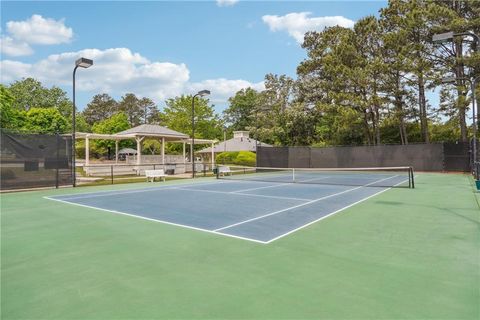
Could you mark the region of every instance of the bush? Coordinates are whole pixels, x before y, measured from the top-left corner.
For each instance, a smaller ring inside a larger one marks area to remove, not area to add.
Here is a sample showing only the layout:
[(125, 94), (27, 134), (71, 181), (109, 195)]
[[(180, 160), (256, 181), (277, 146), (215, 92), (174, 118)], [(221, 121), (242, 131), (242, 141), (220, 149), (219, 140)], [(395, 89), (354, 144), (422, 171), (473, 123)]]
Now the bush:
[(216, 156), (216, 163), (219, 164), (233, 164), (245, 166), (255, 166), (256, 162), (256, 154), (252, 152), (248, 151), (241, 151), (239, 152), (225, 152), (221, 153)]
[(240, 151), (234, 162), (234, 164), (246, 166), (255, 166), (256, 164), (256, 154), (252, 152), (248, 151)]
[(233, 164), (239, 153), (240, 152), (222, 152), (216, 156), (216, 163), (219, 164)]

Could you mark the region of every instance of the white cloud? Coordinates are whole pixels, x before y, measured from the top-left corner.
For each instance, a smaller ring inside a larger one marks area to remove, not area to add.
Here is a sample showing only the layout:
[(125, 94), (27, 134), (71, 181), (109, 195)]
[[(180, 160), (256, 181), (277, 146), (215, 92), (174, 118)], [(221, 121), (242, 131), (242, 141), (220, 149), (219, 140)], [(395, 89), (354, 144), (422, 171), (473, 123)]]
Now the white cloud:
[(321, 31), (325, 28), (337, 25), (348, 28), (352, 28), (355, 22), (342, 16), (310, 17), (312, 12), (301, 12), (297, 13), (293, 13), (290, 13), (283, 16), (273, 15), (264, 15), (262, 18), (263, 22), (269, 26), (270, 30), (274, 32), (281, 31), (285, 31), (299, 43), (302, 43), (304, 39), (304, 34), (309, 31)]
[(229, 97), (233, 96), (237, 92), (242, 89), (250, 87), (258, 91), (261, 91), (265, 89), (264, 82), (252, 83), (248, 81), (239, 79), (237, 80), (231, 80), (223, 78), (214, 79), (206, 80), (188, 85), (191, 92), (197, 92), (201, 90), (206, 89), (211, 90), (212, 94), (211, 101), (215, 103), (223, 103), (227, 101)]
[(208, 89), (212, 91), (211, 100), (215, 103), (225, 103), (229, 97), (233, 95), (242, 88), (252, 87), (258, 90), (263, 90), (263, 82), (251, 83), (245, 80), (230, 80), (221, 78), (193, 83), (189, 81), (189, 71), (186, 65), (182, 63), (178, 64), (167, 62), (152, 62), (138, 53), (134, 53), (127, 48), (114, 48), (105, 50), (93, 49), (86, 49), (76, 52), (69, 52), (51, 55), (44, 59), (32, 64), (9, 60), (0, 61), (1, 82), (6, 84), (25, 77), (34, 77), (46, 85), (50, 86), (55, 85), (70, 89), (74, 61), (80, 57), (90, 58), (94, 61), (94, 65), (88, 69), (77, 69), (76, 86), (77, 90), (93, 94), (105, 92), (115, 96), (119, 96), (129, 92), (152, 98), (158, 103), (181, 94), (191, 94), (203, 89)]
[(16, 61), (8, 60), (2, 60), (0, 63), (0, 79), (3, 84), (7, 84), (12, 82), (16, 80), (20, 80), (23, 77), (27, 77), (31, 73), (32, 65)]
[(15, 39), (30, 44), (34, 44), (49, 45), (69, 42), (73, 36), (73, 32), (71, 28), (66, 27), (63, 19), (57, 21), (49, 18), (44, 18), (40, 15), (35, 15), (24, 21), (10, 21), (6, 23), (8, 33)]
[(232, 6), (236, 4), (239, 0), (216, 0), (217, 5), (221, 7), (224, 6)]
[(0, 52), (6, 55), (11, 56), (25, 56), (33, 54), (33, 50), (32, 49), (27, 43), (20, 41), (18, 41), (10, 37), (1, 35), (3, 36), (0, 36)]

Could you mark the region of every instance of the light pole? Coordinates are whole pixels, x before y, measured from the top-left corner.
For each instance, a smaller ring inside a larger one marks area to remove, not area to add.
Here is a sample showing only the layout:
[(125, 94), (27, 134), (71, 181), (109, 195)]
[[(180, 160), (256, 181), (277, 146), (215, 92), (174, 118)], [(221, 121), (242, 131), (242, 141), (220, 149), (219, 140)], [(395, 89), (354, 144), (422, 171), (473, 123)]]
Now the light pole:
[(202, 97), (210, 94), (210, 90), (202, 90), (195, 94), (192, 98), (192, 137), (191, 146), (192, 164), (192, 178), (195, 178), (195, 158), (194, 153), (195, 133), (195, 106), (194, 108), (195, 102), (195, 98), (198, 96)]
[(476, 106), (476, 96), (475, 91), (477, 83), (480, 78), (480, 76), (471, 80), (470, 78), (462, 77), (459, 78), (455, 77), (449, 77), (442, 80), (442, 83), (446, 84), (447, 83), (456, 83), (457, 80), (461, 80), (469, 82), (471, 87), (472, 97), (472, 109), (473, 131), (473, 142), (472, 146), (473, 162), (473, 168), (476, 180), (479, 180), (479, 173), (477, 169), (477, 147), (476, 143), (477, 131)]
[(72, 125), (72, 167), (73, 175), (72, 173), (73, 183), (73, 187), (77, 186), (76, 185), (76, 177), (75, 156), (75, 143), (76, 137), (75, 139), (76, 123), (76, 115), (75, 92), (75, 79), (76, 71), (78, 67), (84, 68), (88, 68), (93, 65), (93, 60), (85, 58), (82, 57), (75, 61), (75, 66), (73, 72), (73, 102)]
[[(452, 77), (444, 79), (443, 83), (452, 83), (458, 80), (462, 80), (470, 82), (471, 87), (472, 95), (472, 105), (473, 133), (473, 141), (472, 152), (473, 168), (474, 175), (476, 180), (479, 180), (479, 174), (477, 166), (478, 165), (477, 158), (477, 148), (476, 144), (477, 136), (476, 104), (476, 100), (475, 91), (479, 77), (471, 79), (466, 77)], [(432, 40), (435, 43), (441, 43), (453, 41), (454, 37), (461, 36), (469, 36), (473, 37), (477, 47), (480, 41), (479, 36), (472, 32), (455, 33), (451, 31), (445, 33), (433, 35)]]

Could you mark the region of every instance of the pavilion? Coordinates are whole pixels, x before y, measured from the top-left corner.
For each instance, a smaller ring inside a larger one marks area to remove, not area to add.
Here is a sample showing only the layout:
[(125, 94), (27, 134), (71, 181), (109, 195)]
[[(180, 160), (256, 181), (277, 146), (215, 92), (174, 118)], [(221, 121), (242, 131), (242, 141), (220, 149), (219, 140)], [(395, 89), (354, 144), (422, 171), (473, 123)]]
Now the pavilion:
[[(142, 157), (141, 153), (142, 147), (142, 141), (149, 139), (159, 140), (161, 144), (161, 155), (162, 163), (165, 164), (165, 145), (167, 142), (172, 143), (183, 143), (183, 153), (184, 163), (186, 163), (186, 144), (189, 144), (193, 151), (192, 139), (187, 135), (159, 125), (144, 124), (127, 130), (113, 134), (102, 134), (77, 132), (76, 135), (77, 139), (85, 139), (85, 165), (88, 166), (90, 162), (90, 140), (100, 139), (107, 140), (115, 140), (115, 162), (118, 163), (119, 147), (119, 141), (132, 139), (136, 141), (137, 150), (136, 165), (142, 165)], [(195, 138), (194, 141), (195, 144), (211, 144), (212, 149), (216, 140), (200, 139)], [(193, 155), (190, 151), (190, 163), (193, 159)], [(213, 151), (212, 153), (212, 160), (213, 158)]]

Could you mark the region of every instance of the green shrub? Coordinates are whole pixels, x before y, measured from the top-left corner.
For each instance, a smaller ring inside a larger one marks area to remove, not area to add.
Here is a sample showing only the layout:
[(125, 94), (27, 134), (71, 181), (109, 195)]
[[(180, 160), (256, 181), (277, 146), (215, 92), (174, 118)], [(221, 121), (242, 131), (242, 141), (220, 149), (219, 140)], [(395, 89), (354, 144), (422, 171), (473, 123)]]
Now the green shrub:
[(240, 151), (238, 155), (234, 161), (234, 164), (245, 166), (255, 166), (256, 164), (256, 154), (252, 152), (248, 151)]
[(239, 152), (225, 152), (221, 153), (216, 156), (216, 163), (219, 164), (233, 164), (245, 166), (255, 166), (256, 162), (256, 154), (252, 152), (248, 151), (241, 151)]
[(222, 152), (216, 156), (216, 163), (219, 164), (233, 164), (239, 153), (240, 152)]

